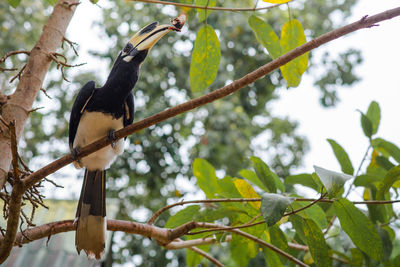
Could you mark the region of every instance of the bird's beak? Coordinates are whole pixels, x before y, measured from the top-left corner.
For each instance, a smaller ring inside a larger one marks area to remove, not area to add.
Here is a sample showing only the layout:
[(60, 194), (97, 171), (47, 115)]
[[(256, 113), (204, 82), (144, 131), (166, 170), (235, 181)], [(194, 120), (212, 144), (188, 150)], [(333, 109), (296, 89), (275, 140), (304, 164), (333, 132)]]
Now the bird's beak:
[(180, 28), (178, 28), (174, 26), (163, 24), (165, 25), (158, 25), (158, 22), (153, 22), (140, 30), (131, 38), (129, 42), (133, 47), (135, 50), (140, 51), (145, 50), (149, 50), (165, 35), (169, 32), (172, 31), (180, 31)]

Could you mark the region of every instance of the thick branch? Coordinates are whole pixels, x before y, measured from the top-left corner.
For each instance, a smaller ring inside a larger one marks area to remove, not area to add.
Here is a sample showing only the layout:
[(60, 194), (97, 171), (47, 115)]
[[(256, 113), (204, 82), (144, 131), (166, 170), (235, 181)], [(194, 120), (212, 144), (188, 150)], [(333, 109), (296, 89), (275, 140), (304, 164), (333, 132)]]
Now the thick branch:
[[(7, 123), (15, 121), (16, 142), (20, 138), (26, 121), (28, 117), (34, 101), (40, 89), (51, 62), (48, 53), (53, 53), (61, 43), (67, 27), (77, 6), (69, 4), (77, 2), (73, 0), (60, 0), (55, 6), (51, 15), (47, 23), (44, 27), (40, 38), (30, 53), (29, 59), (20, 78), (20, 81), (15, 91), (8, 99), (6, 103), (2, 106), (1, 115), (3, 120)], [(27, 188), (15, 177), (16, 184), (14, 184), (9, 205), (9, 214), (5, 236), (0, 243), (0, 263), (2, 263), (9, 255), (14, 242), (20, 215), (22, 197)], [(12, 145), (10, 141), (10, 132), (4, 125), (0, 124), (0, 190), (4, 186), (12, 158)]]
[[(7, 53), (0, 61), (4, 61), (9, 56), (19, 53), (29, 54), (29, 58), (26, 66), (20, 78), (20, 81), (14, 93), (9, 98), (6, 104), (2, 105), (2, 117), (7, 122), (16, 121), (16, 129), (17, 141), (20, 138), (26, 121), (35, 99), (39, 91), (42, 87), (43, 81), (52, 61), (47, 54), (56, 52), (56, 48), (61, 45), (67, 27), (71, 19), (76, 7), (75, 5), (70, 6), (70, 3), (76, 3), (79, 1), (71, 0), (60, 0), (54, 7), (53, 12), (44, 28), (39, 40), (31, 51), (17, 51)], [(6, 180), (6, 174), (9, 169), (12, 157), (10, 140), (7, 136), (7, 131), (0, 132), (0, 149), (1, 153), (0, 160), (0, 189), (3, 187)], [(0, 130), (7, 130), (5, 129), (0, 126)]]
[(168, 1), (152, 0), (132, 0), (130, 1), (140, 2), (151, 3), (155, 4), (172, 5), (182, 7), (193, 8), (210, 10), (229, 11), (235, 12), (240, 11), (257, 11), (269, 9), (282, 5), (282, 4), (273, 5), (273, 6), (262, 7), (256, 8), (257, 7), (249, 8), (232, 8), (224, 7), (204, 6), (192, 5), (188, 4), (173, 2)]
[[(332, 31), (306, 43), (301, 46), (296, 48), (282, 56), (257, 69), (232, 83), (203, 96), (197, 98), (161, 112), (133, 124), (120, 130), (115, 133), (117, 140), (170, 118), (204, 105), (231, 94), (261, 78), (276, 69), (284, 65), (294, 59), (326, 43), (363, 28), (368, 28), (383, 20), (387, 20), (400, 15), (400, 7), (389, 10), (370, 17), (364, 17), (358, 21), (338, 29)], [(29, 187), (36, 183), (48, 175), (60, 169), (73, 161), (72, 156), (68, 154), (56, 160), (27, 177), (25, 181), (25, 186)], [(106, 137), (82, 148), (78, 156), (83, 157), (88, 155), (110, 144), (112, 142)]]

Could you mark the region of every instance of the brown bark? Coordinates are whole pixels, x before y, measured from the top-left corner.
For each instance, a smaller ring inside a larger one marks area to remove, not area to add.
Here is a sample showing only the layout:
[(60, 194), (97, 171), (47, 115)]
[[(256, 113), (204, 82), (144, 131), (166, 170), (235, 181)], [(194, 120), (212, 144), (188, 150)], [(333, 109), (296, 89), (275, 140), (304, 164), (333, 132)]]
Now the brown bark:
[[(194, 109), (222, 98), (231, 94), (250, 84), (298, 57), (324, 44), (361, 29), (373, 27), (377, 23), (400, 15), (400, 7), (385, 11), (370, 17), (366, 16), (355, 22), (325, 34), (298, 47), (270, 62), (251, 72), (237, 80), (223, 87), (205, 95), (194, 99), (156, 114), (115, 132), (116, 140), (118, 140), (134, 133), (175, 116)], [(30, 187), (48, 175), (73, 162), (72, 156), (68, 154), (56, 160), (28, 176), (24, 182), (26, 187)], [(99, 140), (80, 149), (78, 157), (84, 157), (112, 143), (107, 136)]]
[[(295, 49), (224, 87), (210, 93), (159, 113), (122, 129), (116, 132), (117, 140), (162, 121), (229, 95), (244, 87), (294, 59), (324, 44), (347, 34), (363, 28), (368, 28), (383, 20), (387, 20), (400, 15), (400, 8), (395, 8), (370, 17), (364, 17), (358, 21), (323, 35)], [(25, 122), (28, 116), (28, 112), (40, 88), (50, 63), (49, 52), (53, 52), (50, 47), (56, 48), (61, 41), (66, 28), (72, 16), (75, 5), (68, 4), (68, 2), (60, 0), (56, 6), (51, 17), (45, 27), (41, 38), (31, 53), (27, 68), (15, 93), (11, 96), (12, 100), (7, 102), (3, 115), (8, 114), (4, 117), (8, 122), (16, 120), (17, 124), (17, 137), (20, 137)], [(72, 155), (66, 155), (33, 173), (14, 186), (11, 196), (10, 209), (7, 228), (5, 236), (0, 238), (0, 264), (7, 258), (16, 239), (16, 228), (13, 223), (18, 221), (22, 194), (29, 188), (51, 173), (72, 162)], [(197, 228), (217, 228), (221, 226), (205, 223), (190, 222), (174, 229), (164, 229), (153, 226), (129, 222), (110, 220), (108, 224), (108, 229), (140, 234), (154, 238), (162, 245), (166, 245), (171, 241), (186, 234), (191, 230)], [(0, 139), (0, 152), (10, 154), (7, 160), (0, 158), (0, 169), (7, 172), (12, 159), (10, 142), (6, 132), (2, 132)], [(227, 231), (241, 235), (269, 248), (284, 256), (300, 265), (306, 266), (291, 256), (255, 237), (236, 229), (228, 227), (221, 227)], [(56, 222), (45, 229), (41, 228), (27, 230), (27, 232), (38, 230), (37, 235), (53, 234), (59, 228), (60, 232), (73, 230), (72, 221), (64, 222), (60, 227)], [(81, 149), (78, 156), (82, 157), (94, 152), (110, 144), (109, 138), (103, 138)], [(24, 237), (20, 240), (22, 234), (17, 234), (18, 239), (22, 242)], [(0, 185), (4, 184), (4, 179), (0, 178)], [(54, 38), (58, 43), (48, 39)]]
[[(2, 118), (6, 123), (15, 122), (15, 132), (17, 141), (21, 136), (22, 132), (32, 106), (41, 87), (52, 60), (49, 54), (54, 53), (63, 40), (66, 29), (76, 8), (77, 1), (71, 0), (59, 0), (55, 6), (51, 15), (43, 30), (39, 40), (31, 51), (29, 58), (16, 90), (12, 95), (8, 97), (7, 102), (2, 107)], [(20, 215), (22, 196), (25, 191), (23, 183), (18, 181), (18, 183), (14, 184), (9, 205), (10, 214), (7, 223), (7, 230), (5, 236), (1, 239), (0, 246), (0, 263), (2, 263), (9, 255), (14, 242)], [(4, 186), (11, 162), (13, 158), (12, 153), (11, 134), (10, 129), (0, 122), (0, 149), (1, 153), (0, 160), (0, 189)]]
[[(55, 6), (53, 12), (45, 26), (39, 40), (31, 51), (27, 64), (22, 74), (16, 90), (13, 94), (9, 96), (5, 104), (1, 106), (3, 119), (7, 122), (16, 121), (16, 131), (17, 141), (21, 136), (22, 132), (32, 106), (41, 87), (52, 60), (49, 54), (55, 52), (57, 47), (59, 47), (64, 38), (65, 32), (75, 10), (77, 1), (71, 0), (59, 0)], [(7, 127), (0, 123), (0, 149), (1, 153), (0, 160), (0, 189), (3, 187), (6, 180), (6, 175), (9, 170), (12, 158), (10, 136)]]

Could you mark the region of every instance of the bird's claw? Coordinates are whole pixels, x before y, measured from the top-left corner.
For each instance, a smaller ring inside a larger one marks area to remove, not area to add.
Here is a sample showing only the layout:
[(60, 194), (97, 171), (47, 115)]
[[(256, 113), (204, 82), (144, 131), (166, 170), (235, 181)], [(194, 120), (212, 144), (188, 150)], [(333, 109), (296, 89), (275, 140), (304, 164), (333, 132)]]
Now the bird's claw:
[(79, 152), (79, 147), (74, 147), (76, 148), (72, 148), (71, 151), (71, 156), (73, 160), (79, 163), (80, 161), (78, 156)]
[(112, 129), (107, 133), (107, 137), (110, 142), (111, 140), (111, 147), (114, 148), (115, 146), (115, 142), (117, 138), (115, 133), (117, 132), (113, 129)]

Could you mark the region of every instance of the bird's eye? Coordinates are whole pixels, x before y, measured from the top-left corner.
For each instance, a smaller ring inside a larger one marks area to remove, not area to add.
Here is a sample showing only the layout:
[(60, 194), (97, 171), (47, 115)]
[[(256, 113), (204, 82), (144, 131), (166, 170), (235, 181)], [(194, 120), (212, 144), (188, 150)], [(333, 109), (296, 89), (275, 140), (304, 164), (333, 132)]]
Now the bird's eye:
[(128, 54), (133, 48), (132, 44), (130, 43), (128, 43), (123, 50), (123, 53)]

